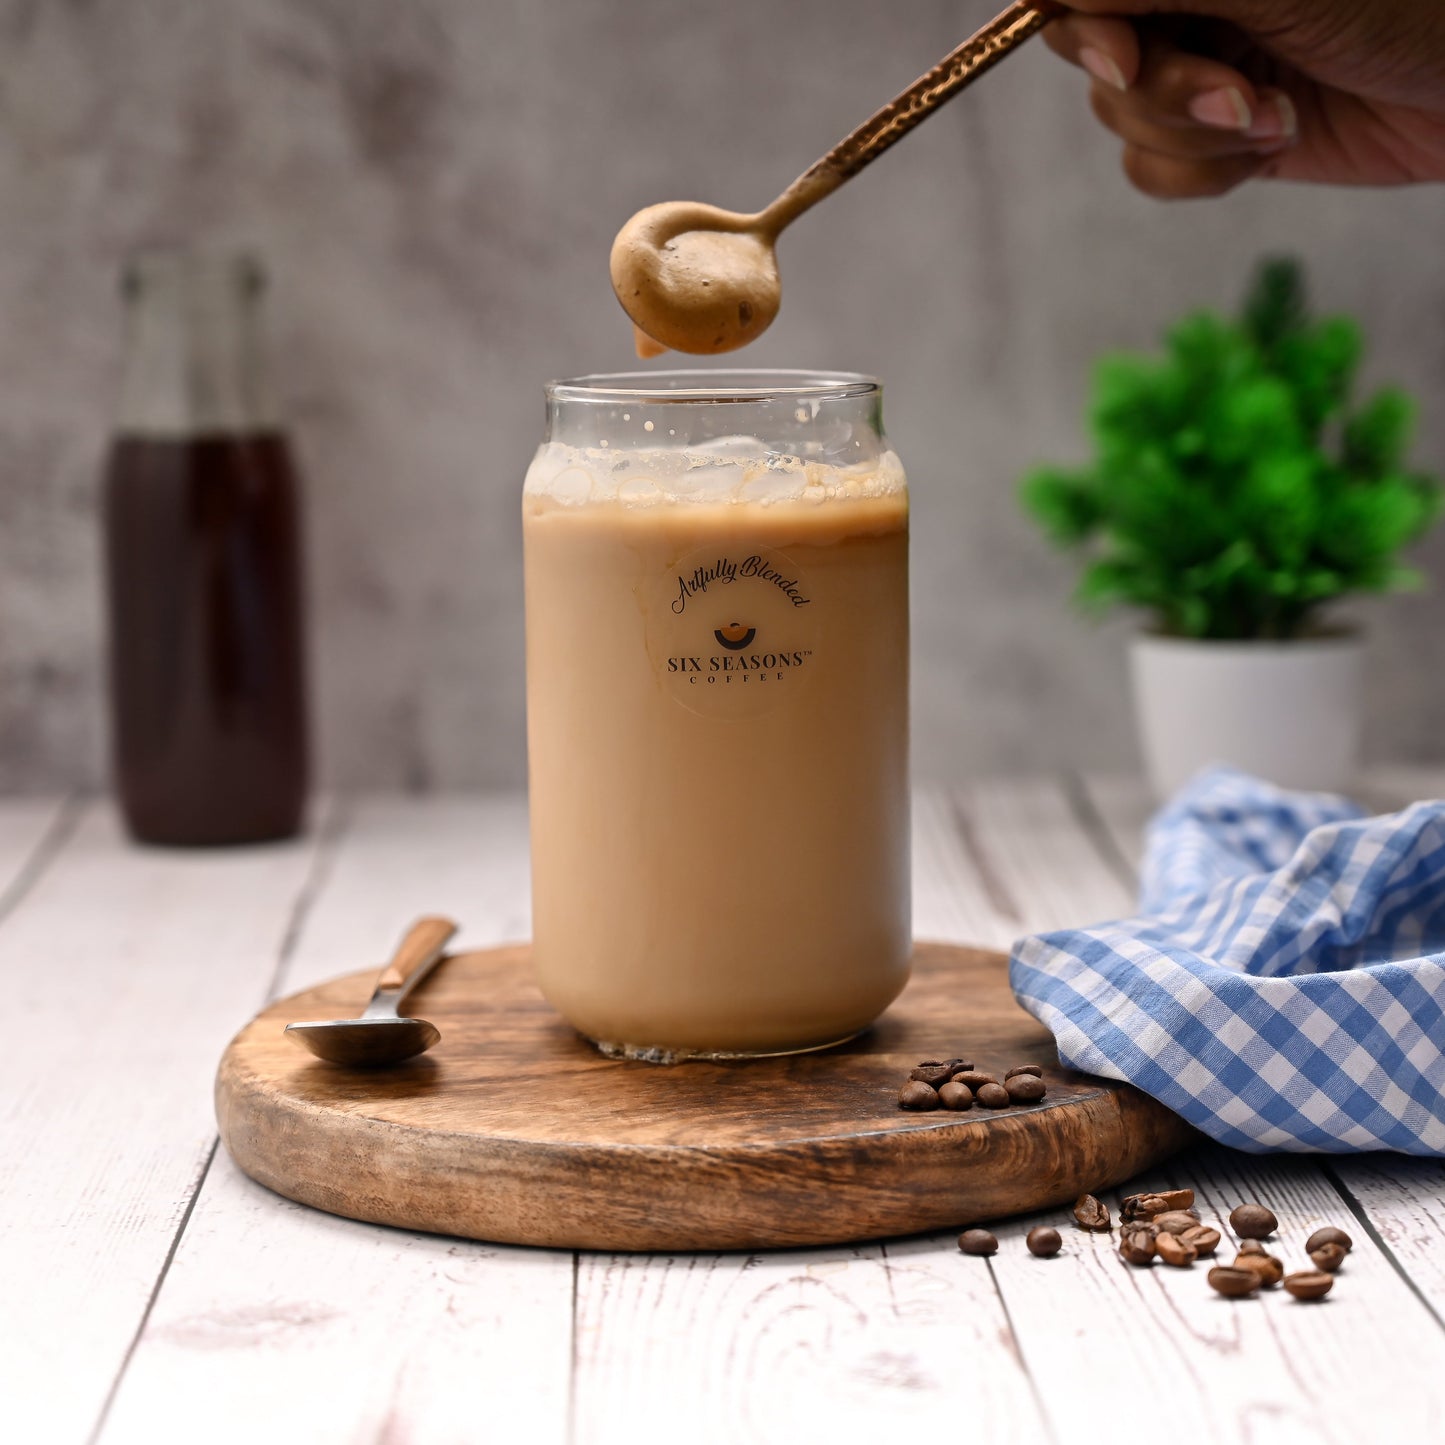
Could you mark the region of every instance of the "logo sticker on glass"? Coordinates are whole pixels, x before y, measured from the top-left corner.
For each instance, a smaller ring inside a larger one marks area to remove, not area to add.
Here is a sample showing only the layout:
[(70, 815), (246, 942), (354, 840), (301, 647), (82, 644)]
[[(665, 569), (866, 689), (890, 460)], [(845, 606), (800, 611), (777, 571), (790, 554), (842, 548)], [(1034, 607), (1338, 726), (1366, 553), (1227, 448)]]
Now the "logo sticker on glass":
[(701, 715), (745, 717), (771, 710), (804, 689), (817, 660), (820, 610), (810, 582), (786, 554), (763, 547), (739, 547), (723, 552), (713, 548), (684, 556), (655, 581), (648, 601), (647, 636), (649, 654), (662, 684), (681, 705)]

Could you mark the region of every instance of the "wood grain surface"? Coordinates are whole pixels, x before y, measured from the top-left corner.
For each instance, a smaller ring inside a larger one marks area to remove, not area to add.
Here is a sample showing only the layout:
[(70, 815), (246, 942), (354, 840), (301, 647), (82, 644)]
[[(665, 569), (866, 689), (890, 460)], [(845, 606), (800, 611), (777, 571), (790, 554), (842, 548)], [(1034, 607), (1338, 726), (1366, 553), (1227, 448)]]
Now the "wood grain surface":
[[(1192, 1134), (1174, 1115), (1130, 1087), (1059, 1068), (1048, 1032), (1019, 1008), (1008, 991), (1005, 956), (943, 944), (919, 944), (908, 990), (876, 1027), (855, 1042), (821, 1053), (738, 1063), (689, 1063), (669, 1068), (603, 1058), (564, 1024), (534, 989), (525, 945), (463, 954), (445, 961), (412, 997), (408, 1011), (438, 1024), (443, 1040), (431, 1054), (384, 1072), (351, 1072), (311, 1059), (282, 1036), (283, 1025), (298, 1018), (343, 1016), (362, 1007), (375, 979), (370, 970), (327, 983), (272, 1005), (236, 1037), (223, 1058), (215, 1090), (221, 1137), (241, 1168), (268, 1187), (306, 1204), (358, 1219), (508, 1243), (632, 1250), (722, 1249), (834, 1243), (964, 1225), (1067, 1202), (1083, 1191), (1107, 1188), (1180, 1147)], [(1042, 1062), (1050, 1092), (1041, 1104), (1001, 1111), (906, 1113), (897, 1108), (897, 1089), (919, 1060), (963, 1055), (994, 1074), (1021, 1062)]]
[[(697, 1445), (795, 1445), (802, 1439), (866, 1445), (904, 1433), (959, 1431), (993, 1445), (1162, 1436), (1172, 1445), (1360, 1445), (1360, 1441), (1440, 1441), (1445, 1417), (1445, 1160), (1255, 1156), (1192, 1147), (1117, 1188), (1191, 1187), (1206, 1221), (1219, 1225), (1243, 1198), (1274, 1208), (1288, 1260), (1320, 1223), (1343, 1224), (1356, 1245), (1328, 1300), (1304, 1306), (1278, 1290), (1240, 1304), (1212, 1294), (1203, 1270), (1129, 1269), (1117, 1258), (1117, 1238), (1075, 1230), (1064, 1207), (994, 1224), (1001, 1248), (991, 1260), (960, 1256), (951, 1229), (896, 1239), (791, 1250), (675, 1254), (546, 1250), (365, 1225), (275, 1197), (215, 1150), (209, 1093), (227, 1037), (264, 1002), (380, 961), (405, 920), (438, 909), (463, 920), (466, 950), (524, 939), (529, 931), (525, 799), (436, 795), (348, 798), (302, 843), (211, 853), (131, 848), (101, 805), (0, 801), (0, 958), (14, 1024), (0, 1079), (0, 1383), (9, 1435), (33, 1445), (156, 1445), (204, 1432), (208, 1444), (399, 1442), (471, 1445), (497, 1420), (533, 1445), (631, 1445), (640, 1428), (686, 1434)], [(1148, 796), (1126, 779), (996, 779), (914, 801), (914, 916), (923, 935), (1004, 947), (1021, 933), (1119, 915), (1136, 897), (1132, 866)], [(1441, 775), (1389, 772), (1376, 807), (1442, 794)], [(1054, 1259), (1034, 1259), (1023, 1240), (1037, 1223), (1059, 1227), (1065, 1246)]]

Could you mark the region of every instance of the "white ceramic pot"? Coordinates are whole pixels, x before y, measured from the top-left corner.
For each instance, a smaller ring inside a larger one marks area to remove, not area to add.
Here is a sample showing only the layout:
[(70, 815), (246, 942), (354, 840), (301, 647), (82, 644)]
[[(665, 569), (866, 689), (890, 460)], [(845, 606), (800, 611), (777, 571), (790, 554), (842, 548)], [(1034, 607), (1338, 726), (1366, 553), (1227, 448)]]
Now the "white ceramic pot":
[(1136, 712), (1146, 769), (1156, 794), (1162, 801), (1201, 768), (1214, 763), (1230, 764), (1285, 787), (1341, 792), (1349, 787), (1356, 771), (1360, 730), (1362, 640), (1355, 634), (1343, 633), (1291, 642), (1216, 642), (1141, 635), (1132, 642), (1131, 663)]

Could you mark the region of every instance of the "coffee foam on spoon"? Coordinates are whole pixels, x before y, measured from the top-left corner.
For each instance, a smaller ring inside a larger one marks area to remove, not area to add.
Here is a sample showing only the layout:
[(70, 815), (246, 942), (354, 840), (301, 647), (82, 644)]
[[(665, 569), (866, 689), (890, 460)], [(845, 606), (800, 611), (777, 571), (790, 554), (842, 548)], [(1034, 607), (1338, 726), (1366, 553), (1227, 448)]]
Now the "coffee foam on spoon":
[(730, 351), (748, 344), (772, 323), (780, 304), (780, 283), (774, 247), (776, 228), (762, 217), (733, 212), (699, 202), (665, 202), (640, 211), (622, 227), (613, 243), (609, 265), (614, 292), (633, 323), (635, 348), (640, 357), (656, 356), (669, 349), (701, 355)]
[(635, 354), (641, 359), (650, 359), (666, 354), (669, 348), (656, 341), (645, 332), (634, 322), (633, 326)]

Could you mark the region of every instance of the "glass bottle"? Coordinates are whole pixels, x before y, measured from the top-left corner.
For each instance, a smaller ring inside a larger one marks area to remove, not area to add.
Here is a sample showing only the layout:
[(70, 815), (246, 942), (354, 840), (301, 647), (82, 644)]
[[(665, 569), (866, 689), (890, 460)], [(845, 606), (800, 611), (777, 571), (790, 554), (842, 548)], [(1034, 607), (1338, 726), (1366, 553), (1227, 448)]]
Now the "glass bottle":
[(264, 274), (254, 258), (180, 252), (140, 256), (125, 269), (126, 339), (119, 426), (110, 449), (103, 490), (114, 782), (126, 824), (138, 841), (174, 845), (239, 844), (286, 838), (301, 827), (308, 774), (298, 484), (287, 442), (266, 392), (259, 333)]
[(589, 377), (548, 387), (547, 433), (523, 487), (534, 960), (543, 994), (576, 1028), (611, 1053), (658, 1060), (758, 1055), (827, 1047), (864, 1029), (904, 987), (910, 960), (908, 740), (908, 504), (903, 470), (882, 434), (880, 385), (855, 375), (708, 371)]

